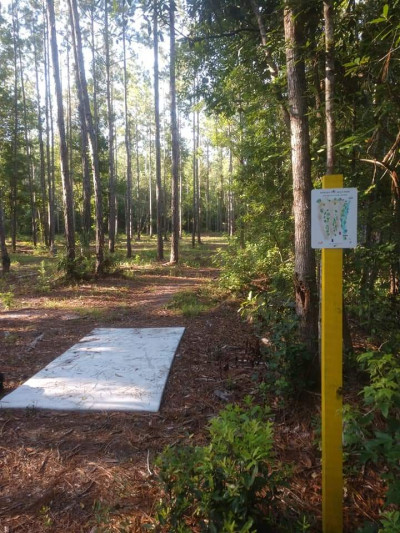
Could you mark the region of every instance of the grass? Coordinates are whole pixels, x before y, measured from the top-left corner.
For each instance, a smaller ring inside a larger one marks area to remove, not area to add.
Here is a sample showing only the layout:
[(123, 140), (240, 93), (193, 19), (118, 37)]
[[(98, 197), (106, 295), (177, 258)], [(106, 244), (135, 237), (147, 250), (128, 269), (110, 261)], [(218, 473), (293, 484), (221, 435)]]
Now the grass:
[(209, 310), (217, 304), (217, 300), (213, 298), (210, 292), (206, 287), (195, 291), (182, 291), (175, 294), (170, 302), (166, 306), (167, 309), (174, 310), (176, 313), (186, 317), (192, 317), (197, 316), (204, 312)]

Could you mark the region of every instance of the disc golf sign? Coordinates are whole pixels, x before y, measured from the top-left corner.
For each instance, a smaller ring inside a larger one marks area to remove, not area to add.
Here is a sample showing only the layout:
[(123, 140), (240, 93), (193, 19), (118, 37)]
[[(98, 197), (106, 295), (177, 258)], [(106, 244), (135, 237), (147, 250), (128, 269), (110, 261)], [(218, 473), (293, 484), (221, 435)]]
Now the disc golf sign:
[(329, 248), (355, 248), (357, 244), (357, 188), (330, 188), (328, 189), (313, 189), (311, 195), (312, 205), (311, 212), (312, 248), (318, 249)]
[(343, 188), (343, 175), (327, 175), (322, 178), (322, 189), (312, 190), (311, 201), (311, 239), (313, 248), (321, 249), (321, 359), (322, 483), (322, 533), (341, 533), (343, 529), (343, 462), (342, 439), (343, 424), (342, 419), (342, 327), (343, 323), (342, 290), (343, 248), (355, 248), (357, 244), (357, 188)]

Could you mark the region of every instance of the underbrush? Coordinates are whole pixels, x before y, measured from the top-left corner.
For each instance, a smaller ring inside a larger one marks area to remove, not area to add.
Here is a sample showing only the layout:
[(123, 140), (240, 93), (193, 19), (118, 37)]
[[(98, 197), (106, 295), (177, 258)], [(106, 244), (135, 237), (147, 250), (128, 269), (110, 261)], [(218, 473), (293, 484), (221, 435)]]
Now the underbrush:
[[(353, 468), (358, 472), (367, 465), (379, 472), (387, 487), (386, 497), (379, 523), (367, 524), (360, 532), (382, 532), (389, 533), (400, 532), (400, 351), (400, 298), (388, 295), (389, 287), (387, 278), (380, 278), (373, 268), (373, 264), (365, 266), (361, 260), (364, 252), (357, 250), (351, 258), (347, 258), (344, 288), (348, 314), (357, 333), (358, 345), (360, 337), (368, 346), (380, 346), (379, 350), (356, 355), (345, 354), (345, 371), (352, 373), (352, 392), (358, 394), (358, 401), (345, 405), (343, 410), (344, 426), (343, 438), (348, 468)], [(236, 244), (218, 255), (222, 265), (222, 281), (225, 287), (239, 294), (242, 300), (240, 312), (245, 319), (251, 322), (260, 341), (260, 350), (263, 363), (254, 373), (260, 399), (283, 409), (287, 409), (289, 402), (314, 385), (309, 372), (313, 362), (297, 336), (298, 324), (293, 299), (292, 265), (289, 257), (286, 262), (275, 245), (268, 248), (267, 241), (248, 244), (244, 250)], [(367, 290), (361, 288), (362, 269), (377, 276)]]
[(194, 291), (182, 291), (175, 294), (165, 308), (170, 309), (183, 316), (188, 317), (192, 317), (197, 316), (202, 313), (209, 310), (217, 304), (220, 297), (210, 288), (203, 287)]
[(290, 400), (300, 395), (305, 389), (314, 387), (315, 383), (310, 372), (310, 367), (312, 363), (312, 357), (298, 337), (298, 319), (293, 305), (288, 301), (282, 301), (279, 293), (254, 293), (250, 292), (246, 300), (241, 303), (240, 312), (243, 317), (251, 321), (260, 340), (260, 355), (264, 365), (255, 373), (255, 377), (259, 383), (260, 392), (267, 397), (272, 398), (275, 405), (282, 407)]
[[(368, 384), (364, 386), (360, 392), (361, 401), (359, 406), (345, 405), (343, 417), (344, 421), (344, 447), (346, 452), (348, 465), (352, 464), (362, 467), (369, 463), (374, 465), (381, 472), (381, 476), (387, 486), (386, 498), (381, 519), (382, 527), (379, 531), (390, 533), (400, 531), (400, 359), (399, 355), (385, 352), (366, 352), (357, 357), (360, 368), (368, 377)], [(361, 531), (366, 533), (372, 531), (377, 531), (377, 525), (367, 524)]]
[(305, 519), (301, 522), (292, 517), (286, 521), (279, 506), (279, 498), (289, 476), (289, 467), (284, 467), (275, 460), (272, 416), (269, 408), (253, 405), (249, 399), (245, 406), (229, 405), (211, 421), (208, 429), (209, 435), (209, 443), (203, 446), (190, 445), (177, 447), (167, 447), (157, 460), (158, 479), (163, 495), (158, 505), (156, 517), (158, 527), (163, 531), (184, 533), (193, 531), (193, 524), (200, 531), (212, 533), (251, 533), (273, 531), (306, 531), (308, 527)]

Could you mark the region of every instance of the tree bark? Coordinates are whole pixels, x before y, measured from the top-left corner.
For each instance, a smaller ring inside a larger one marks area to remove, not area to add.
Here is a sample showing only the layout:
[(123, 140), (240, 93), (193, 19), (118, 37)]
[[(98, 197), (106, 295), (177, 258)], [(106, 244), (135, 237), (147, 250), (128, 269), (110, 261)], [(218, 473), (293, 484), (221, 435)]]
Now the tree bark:
[(334, 98), (334, 32), (333, 9), (333, 0), (324, 0), (325, 39), (325, 108), (326, 130), (326, 146), (327, 168), (327, 174), (334, 174), (335, 170), (335, 150), (334, 146), (335, 142)]
[(170, 262), (176, 264), (179, 259), (179, 142), (176, 107), (176, 78), (175, 65), (176, 61), (175, 42), (175, 1), (171, 0), (169, 7), (170, 29), (170, 100), (172, 149), (172, 176), (171, 199), (171, 212), (172, 224), (171, 247)]
[(198, 109), (196, 113), (197, 118), (196, 129), (196, 155), (197, 153), (196, 162), (196, 209), (197, 231), (197, 240), (198, 244), (202, 244), (201, 237), (201, 188), (200, 165), (199, 155), (200, 141), (200, 113)]
[(18, 194), (18, 141), (19, 119), (18, 92), (18, 72), (17, 55), (18, 53), (17, 46), (16, 8), (13, 1), (12, 6), (13, 43), (13, 49), (14, 55), (13, 59), (14, 73), (14, 92), (13, 115), (12, 151), (12, 171), (10, 175), (10, 199), (11, 221), (11, 241), (12, 251), (16, 253), (17, 229), (17, 216)]
[[(2, 199), (0, 196), (0, 248), (1, 252), (2, 270), (3, 273), (8, 273), (10, 270), (10, 258), (7, 249), (5, 236), (4, 219), (3, 214)], [(1, 190), (0, 193), (1, 195)]]
[(209, 232), (210, 230), (210, 151), (210, 147), (209, 142), (207, 142), (206, 151), (206, 231)]
[(233, 186), (233, 157), (232, 150), (233, 149), (229, 148), (229, 167), (228, 198), (228, 233), (229, 237), (233, 237), (234, 231), (234, 202), (232, 186)]
[(132, 255), (132, 246), (131, 242), (132, 238), (132, 167), (131, 144), (130, 128), (128, 106), (128, 92), (127, 75), (126, 52), (126, 32), (125, 3), (124, 1), (123, 31), (122, 35), (123, 47), (123, 72), (124, 94), (125, 133), (126, 163), (126, 179), (127, 183), (126, 188), (126, 234), (127, 256), (129, 259)]
[(111, 84), (110, 54), (109, 31), (108, 6), (110, 0), (105, 0), (104, 11), (104, 32), (106, 72), (107, 113), (108, 131), (108, 140), (109, 158), (108, 162), (109, 178), (109, 200), (108, 204), (109, 208), (108, 229), (108, 247), (110, 252), (113, 253), (115, 249), (115, 230), (116, 226), (115, 221), (116, 214), (115, 203), (115, 175), (114, 152), (114, 118), (112, 105)]
[(151, 130), (149, 127), (149, 176), (148, 180), (149, 180), (148, 184), (149, 188), (149, 197), (148, 201), (149, 205), (149, 237), (152, 238), (153, 234), (153, 198), (152, 175), (152, 159)]
[(193, 136), (193, 195), (192, 204), (193, 214), (192, 237), (192, 248), (196, 247), (195, 246), (196, 233), (197, 223), (197, 194), (196, 190), (197, 186), (197, 163), (196, 140), (196, 114), (194, 109), (193, 112), (193, 132), (192, 130)]
[(19, 34), (19, 20), (16, 14), (17, 42), (20, 77), (21, 90), (23, 109), (23, 121), (24, 137), (25, 151), (30, 200), (31, 220), (32, 241), (35, 248), (37, 245), (37, 234), (36, 211), (36, 206), (34, 186), (33, 180), (34, 174), (34, 168), (29, 139), (27, 116), (27, 109), (25, 87), (20, 39)]
[(59, 62), (54, 6), (53, 0), (46, 0), (50, 34), (51, 50), (52, 54), (54, 82), (57, 105), (57, 122), (60, 140), (60, 153), (61, 173), (63, 196), (65, 230), (67, 253), (67, 274), (72, 275), (74, 271), (75, 249), (75, 233), (73, 217), (73, 194), (72, 190), (69, 170), (68, 149), (66, 141), (63, 102)]
[(88, 91), (84, 64), (81, 33), (79, 23), (79, 17), (76, 0), (68, 0), (71, 22), (75, 60), (75, 64), (77, 71), (77, 76), (79, 81), (78, 90), (78, 95), (82, 104), (87, 132), (88, 143), (92, 167), (92, 172), (94, 184), (95, 202), (96, 238), (96, 259), (95, 274), (98, 275), (103, 272), (104, 264), (104, 234), (103, 223), (102, 200), (102, 191), (96, 139), (92, 115), (89, 102)]
[(138, 122), (136, 121), (135, 129), (136, 145), (136, 218), (137, 222), (136, 226), (137, 232), (137, 240), (140, 241), (141, 237), (141, 229), (142, 225), (141, 218), (142, 217), (140, 201), (140, 161), (139, 138), (139, 133)]
[[(312, 355), (317, 357), (318, 351), (318, 315), (315, 256), (311, 246), (311, 163), (309, 129), (307, 115), (305, 65), (300, 52), (304, 43), (302, 32), (303, 25), (302, 12), (293, 8), (287, 4), (284, 10), (284, 23), (289, 110), (290, 116), (292, 170), (293, 180), (293, 206), (295, 225), (295, 258), (294, 273), (296, 312), (300, 320), (299, 329), (300, 337)], [(315, 367), (311, 370), (313, 375), (318, 376), (318, 367), (313, 360)]]
[(50, 86), (50, 77), (49, 73), (50, 69), (49, 31), (49, 24), (45, 12), (45, 8), (43, 4), (44, 32), (43, 37), (44, 59), (45, 94), (45, 111), (46, 133), (46, 170), (47, 176), (48, 208), (48, 225), (49, 229), (48, 246), (51, 252), (55, 253), (55, 228), (54, 205), (54, 178), (53, 180), (54, 167), (52, 164), (52, 157), (53, 151), (51, 145), (53, 138), (53, 123), (52, 104)]
[[(89, 251), (91, 232), (91, 224), (92, 220), (91, 211), (91, 199), (92, 195), (91, 184), (90, 165), (88, 153), (88, 136), (83, 105), (81, 101), (78, 102), (78, 110), (81, 127), (81, 141), (80, 145), (81, 157), (82, 181), (82, 193), (83, 197), (82, 218), (82, 228), (83, 244), (87, 251)], [(78, 78), (76, 81), (78, 88), (79, 83)]]
[(34, 41), (34, 53), (35, 75), (36, 102), (37, 108), (37, 117), (38, 137), (39, 145), (40, 167), (40, 186), (42, 207), (41, 216), (42, 234), (47, 247), (49, 244), (49, 237), (48, 216), (46, 216), (46, 187), (45, 164), (45, 158), (43, 137), (43, 133), (41, 109), (41, 103), (39, 83), (39, 73), (37, 51), (37, 44), (35, 39)]
[(161, 153), (160, 130), (159, 88), (159, 77), (158, 54), (158, 0), (154, 0), (153, 9), (154, 7), (153, 20), (153, 40), (154, 62), (154, 92), (155, 114), (155, 144), (156, 166), (156, 194), (157, 216), (157, 259), (161, 262), (164, 258), (162, 228), (163, 204), (162, 197), (161, 172)]

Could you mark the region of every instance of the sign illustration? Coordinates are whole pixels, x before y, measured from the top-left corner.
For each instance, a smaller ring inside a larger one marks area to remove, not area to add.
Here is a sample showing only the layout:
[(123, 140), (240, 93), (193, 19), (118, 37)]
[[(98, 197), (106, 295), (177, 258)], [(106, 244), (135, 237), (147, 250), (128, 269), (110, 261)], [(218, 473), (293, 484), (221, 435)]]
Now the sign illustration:
[(311, 199), (312, 201), (311, 210), (312, 248), (355, 248), (357, 244), (357, 188), (337, 188), (335, 189), (316, 189), (312, 190)]

